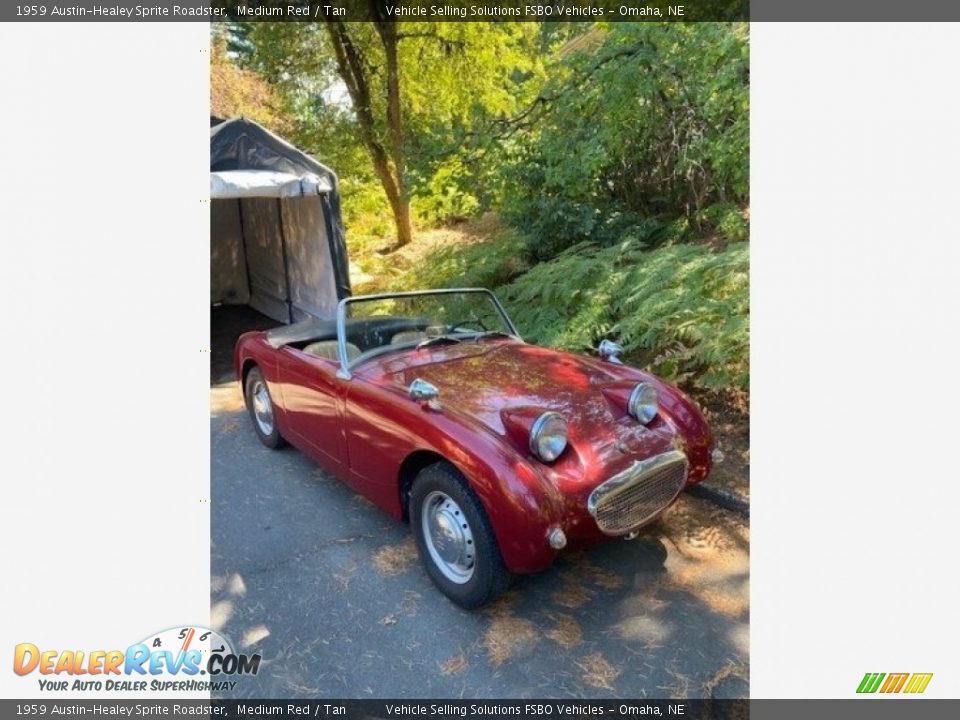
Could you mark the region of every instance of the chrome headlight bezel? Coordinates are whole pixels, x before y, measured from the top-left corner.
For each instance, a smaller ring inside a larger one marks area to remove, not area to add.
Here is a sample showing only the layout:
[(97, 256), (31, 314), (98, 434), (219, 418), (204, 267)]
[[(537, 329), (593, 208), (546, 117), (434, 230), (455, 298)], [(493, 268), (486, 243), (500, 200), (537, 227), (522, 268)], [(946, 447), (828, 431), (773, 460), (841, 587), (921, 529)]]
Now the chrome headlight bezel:
[(529, 442), (529, 448), (532, 454), (545, 463), (552, 463), (562, 455), (568, 444), (568, 429), (566, 419), (560, 414), (554, 411), (546, 411), (536, 418), (531, 428)]
[(630, 415), (640, 422), (645, 425), (649, 424), (656, 416), (659, 410), (659, 399), (657, 390), (652, 384), (645, 382), (640, 382), (633, 390), (629, 397), (627, 408)]

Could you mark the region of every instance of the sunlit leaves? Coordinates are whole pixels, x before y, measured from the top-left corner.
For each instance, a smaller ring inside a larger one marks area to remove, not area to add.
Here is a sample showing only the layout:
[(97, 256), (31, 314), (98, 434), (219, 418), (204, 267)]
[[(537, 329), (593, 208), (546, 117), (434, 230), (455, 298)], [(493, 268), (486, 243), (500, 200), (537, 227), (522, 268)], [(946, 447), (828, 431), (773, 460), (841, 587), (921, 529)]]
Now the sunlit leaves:
[[(509, 216), (529, 228), (535, 240), (530, 249), (539, 257), (550, 257), (563, 248), (585, 239), (605, 244), (621, 240), (629, 227), (646, 219), (686, 217), (689, 229), (701, 235), (716, 233), (733, 241), (746, 237), (745, 222), (737, 222), (748, 196), (748, 61), (746, 25), (716, 23), (624, 23), (591, 30), (591, 43), (570, 41), (541, 96), (550, 99), (537, 114), (537, 123), (527, 130), (526, 141), (507, 162), (504, 203)], [(651, 245), (671, 239), (645, 230), (640, 238)]]

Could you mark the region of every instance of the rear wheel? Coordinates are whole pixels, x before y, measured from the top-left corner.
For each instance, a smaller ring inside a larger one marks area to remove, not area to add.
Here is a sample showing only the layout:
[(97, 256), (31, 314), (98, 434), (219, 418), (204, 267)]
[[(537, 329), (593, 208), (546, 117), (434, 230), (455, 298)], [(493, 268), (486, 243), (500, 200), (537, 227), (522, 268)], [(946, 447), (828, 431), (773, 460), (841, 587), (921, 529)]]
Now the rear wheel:
[(493, 600), (508, 587), (511, 577), (503, 562), (498, 545), (483, 507), (461, 474), (448, 463), (442, 462), (430, 466), (421, 471), (414, 482), (410, 498), (410, 520), (417, 547), (428, 574), (436, 586), (455, 603), (467, 609), (476, 608)]
[(259, 367), (254, 367), (248, 373), (245, 384), (245, 401), (252, 420), (254, 429), (258, 437), (263, 444), (272, 449), (281, 448), (285, 444), (278, 429), (273, 405), (266, 382)]

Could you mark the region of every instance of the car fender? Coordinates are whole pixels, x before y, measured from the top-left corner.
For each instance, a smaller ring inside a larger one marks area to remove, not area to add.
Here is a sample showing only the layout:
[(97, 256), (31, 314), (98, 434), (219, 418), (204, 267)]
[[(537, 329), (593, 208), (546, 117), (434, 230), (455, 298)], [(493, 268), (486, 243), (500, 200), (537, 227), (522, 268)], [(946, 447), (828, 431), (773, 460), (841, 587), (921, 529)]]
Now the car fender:
[(649, 383), (656, 388), (659, 400), (659, 416), (674, 429), (679, 438), (690, 465), (688, 480), (688, 486), (694, 484), (707, 477), (712, 468), (712, 451), (714, 447), (714, 438), (710, 427), (696, 403), (677, 387), (648, 372), (626, 365), (613, 365), (597, 360), (591, 360), (591, 364), (609, 371), (616, 372), (622, 380), (632, 380)]
[(254, 365), (260, 368), (268, 387), (273, 405), (278, 428), (282, 436), (288, 429), (288, 420), (282, 394), (278, 384), (277, 361), (276, 351), (265, 343), (263, 331), (251, 331), (240, 336), (235, 346), (234, 353), (234, 366), (241, 396), (245, 400), (245, 382), (248, 371)]
[(518, 452), (508, 438), (499, 436), (472, 418), (440, 403), (417, 403), (395, 390), (357, 382), (355, 377), (348, 392), (346, 433), (354, 435), (356, 444), (366, 451), (350, 458), (352, 485), (365, 494), (377, 505), (396, 517), (403, 517), (404, 468), (411, 457), (418, 453), (430, 453), (449, 462), (461, 472), (485, 509), (506, 565), (514, 573), (534, 572), (551, 564), (557, 554), (548, 544), (547, 533), (560, 516), (561, 503), (555, 488), (533, 463)]
[(711, 454), (714, 444), (714, 438), (709, 425), (697, 405), (680, 389), (654, 376), (644, 373), (644, 380), (656, 386), (658, 392), (660, 416), (674, 428), (682, 441), (682, 449), (687, 456), (689, 464), (688, 486), (694, 484), (707, 477), (712, 468), (712, 458)]

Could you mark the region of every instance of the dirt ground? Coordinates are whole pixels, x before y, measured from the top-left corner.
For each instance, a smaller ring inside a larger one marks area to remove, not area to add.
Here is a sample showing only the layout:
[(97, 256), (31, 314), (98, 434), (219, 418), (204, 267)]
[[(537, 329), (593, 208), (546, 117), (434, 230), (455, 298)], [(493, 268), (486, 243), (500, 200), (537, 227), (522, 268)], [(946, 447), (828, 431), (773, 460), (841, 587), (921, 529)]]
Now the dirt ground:
[(748, 401), (743, 394), (729, 394), (725, 396), (696, 397), (714, 432), (717, 443), (724, 454), (724, 461), (716, 466), (704, 484), (724, 491), (747, 502), (750, 498), (749, 472), (750, 464), (750, 446)]

